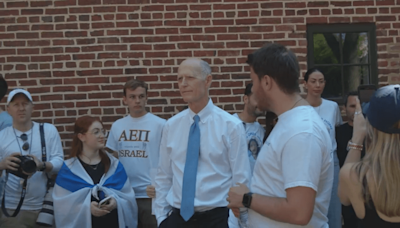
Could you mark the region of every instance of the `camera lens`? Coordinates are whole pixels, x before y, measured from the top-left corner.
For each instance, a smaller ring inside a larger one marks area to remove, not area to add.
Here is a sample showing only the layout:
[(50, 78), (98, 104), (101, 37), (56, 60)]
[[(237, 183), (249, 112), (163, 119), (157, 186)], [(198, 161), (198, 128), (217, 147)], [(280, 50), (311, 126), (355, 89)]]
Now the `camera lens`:
[(32, 158), (26, 158), (25, 156), (25, 159), (21, 159), (21, 164), (20, 164), (23, 171), (27, 173), (32, 173), (36, 171), (36, 163), (32, 160), (30, 159)]

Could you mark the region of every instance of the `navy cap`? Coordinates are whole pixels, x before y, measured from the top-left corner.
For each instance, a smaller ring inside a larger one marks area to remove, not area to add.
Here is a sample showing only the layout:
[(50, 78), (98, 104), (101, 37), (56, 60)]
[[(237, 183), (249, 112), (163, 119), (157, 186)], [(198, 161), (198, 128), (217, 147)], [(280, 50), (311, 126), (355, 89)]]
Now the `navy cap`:
[(400, 129), (396, 128), (394, 125), (400, 121), (400, 85), (390, 85), (379, 88), (374, 94), (371, 98), (369, 103), (368, 103), (363, 107), (363, 111), (368, 119), (369, 123), (375, 128), (385, 133), (392, 134), (400, 134)]

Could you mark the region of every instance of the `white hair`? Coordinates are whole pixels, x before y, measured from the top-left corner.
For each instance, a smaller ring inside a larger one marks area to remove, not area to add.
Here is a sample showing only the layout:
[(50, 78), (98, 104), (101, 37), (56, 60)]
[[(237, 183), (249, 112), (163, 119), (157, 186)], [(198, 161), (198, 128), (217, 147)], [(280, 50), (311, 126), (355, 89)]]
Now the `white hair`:
[(211, 75), (211, 68), (209, 64), (205, 61), (204, 60), (200, 60), (200, 62), (201, 74), (204, 79), (209, 75)]

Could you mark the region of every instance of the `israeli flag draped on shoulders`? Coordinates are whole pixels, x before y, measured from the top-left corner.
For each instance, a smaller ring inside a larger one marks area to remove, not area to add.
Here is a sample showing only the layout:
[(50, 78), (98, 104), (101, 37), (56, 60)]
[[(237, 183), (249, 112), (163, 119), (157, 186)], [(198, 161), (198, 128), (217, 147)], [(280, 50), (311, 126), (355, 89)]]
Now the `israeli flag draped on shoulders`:
[(98, 198), (98, 191), (103, 191), (106, 196), (113, 196), (117, 203), (119, 228), (137, 228), (138, 214), (138, 210), (135, 198), (135, 194), (132, 188), (126, 173), (122, 165), (116, 158), (109, 156), (111, 161), (109, 171), (103, 175), (99, 183), (94, 185), (93, 181), (77, 158), (72, 158), (65, 161), (57, 177), (53, 192), (54, 208), (56, 227), (70, 228), (83, 227), (89, 228), (92, 227), (90, 206), (91, 200), (91, 196)]

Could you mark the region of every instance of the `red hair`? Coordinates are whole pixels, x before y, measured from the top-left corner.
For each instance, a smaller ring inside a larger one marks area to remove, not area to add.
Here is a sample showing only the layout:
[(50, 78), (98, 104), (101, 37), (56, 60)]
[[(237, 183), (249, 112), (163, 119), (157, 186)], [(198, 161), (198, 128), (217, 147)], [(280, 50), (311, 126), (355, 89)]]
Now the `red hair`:
[[(82, 116), (76, 120), (74, 127), (74, 132), (72, 144), (71, 149), (70, 158), (77, 157), (81, 154), (83, 149), (83, 145), (82, 141), (77, 137), (79, 133), (83, 134), (87, 133), (91, 125), (95, 122), (99, 122), (104, 127), (103, 123), (97, 118), (89, 116)], [(99, 149), (99, 156), (100, 154), (101, 161), (105, 167), (105, 173), (107, 173), (110, 167), (111, 162), (110, 159), (107, 154), (103, 149)]]

